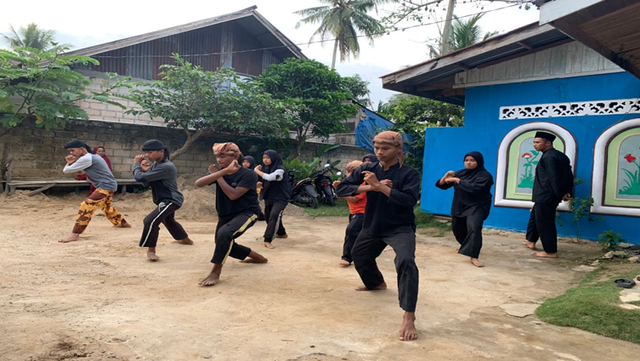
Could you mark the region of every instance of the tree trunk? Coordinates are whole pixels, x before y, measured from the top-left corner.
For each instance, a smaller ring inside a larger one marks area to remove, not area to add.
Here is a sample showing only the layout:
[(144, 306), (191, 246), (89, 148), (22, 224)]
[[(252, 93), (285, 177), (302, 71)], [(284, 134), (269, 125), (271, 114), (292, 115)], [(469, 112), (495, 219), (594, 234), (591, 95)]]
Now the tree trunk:
[(335, 66), (337, 54), (337, 50), (339, 42), (337, 38), (336, 39), (334, 43), (333, 55), (332, 60), (331, 68), (332, 70), (335, 69)]
[(444, 27), (441, 40), (440, 49), (440, 56), (444, 56), (450, 52), (450, 45), (449, 41), (451, 37), (452, 25), (452, 21), (454, 10), (455, 4), (455, 0), (449, 0), (449, 4), (448, 4)]
[(181, 155), (187, 152), (187, 151), (191, 145), (205, 133), (203, 129), (199, 129), (193, 134), (186, 126), (182, 128), (184, 129), (187, 139), (181, 147), (174, 152), (171, 153), (169, 159), (172, 161)]

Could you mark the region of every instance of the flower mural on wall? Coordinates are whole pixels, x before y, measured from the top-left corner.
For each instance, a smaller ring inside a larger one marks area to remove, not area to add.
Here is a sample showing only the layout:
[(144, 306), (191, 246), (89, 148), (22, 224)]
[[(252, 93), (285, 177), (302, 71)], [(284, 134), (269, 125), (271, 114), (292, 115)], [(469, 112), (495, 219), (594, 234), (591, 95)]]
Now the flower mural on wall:
[(637, 161), (637, 158), (631, 154), (627, 154), (623, 157), (627, 162), (635, 165), (635, 171), (622, 168), (621, 169), (625, 174), (627, 178), (624, 180), (625, 184), (621, 189), (619, 189), (618, 193), (624, 195), (640, 195), (640, 165)]
[(524, 153), (519, 157), (524, 160), (524, 164), (521, 166), (524, 168), (524, 172), (520, 177), (517, 187), (522, 188), (533, 188), (534, 181), (535, 177), (535, 167), (539, 162), (537, 159), (540, 154), (540, 152), (534, 150), (530, 150)]

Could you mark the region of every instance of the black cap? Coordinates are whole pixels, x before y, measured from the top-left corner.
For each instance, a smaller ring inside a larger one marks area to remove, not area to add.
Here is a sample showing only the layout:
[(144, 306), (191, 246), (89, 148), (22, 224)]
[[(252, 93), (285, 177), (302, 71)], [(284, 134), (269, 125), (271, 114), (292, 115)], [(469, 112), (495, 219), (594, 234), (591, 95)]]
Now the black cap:
[(146, 141), (143, 145), (142, 150), (145, 151), (149, 151), (164, 150), (165, 146), (161, 141), (154, 139)]
[(542, 138), (548, 140), (552, 142), (556, 139), (556, 136), (550, 133), (539, 131), (535, 133), (535, 138)]
[(66, 149), (73, 148), (86, 148), (87, 146), (85, 143), (79, 140), (72, 140), (65, 144), (64, 148)]

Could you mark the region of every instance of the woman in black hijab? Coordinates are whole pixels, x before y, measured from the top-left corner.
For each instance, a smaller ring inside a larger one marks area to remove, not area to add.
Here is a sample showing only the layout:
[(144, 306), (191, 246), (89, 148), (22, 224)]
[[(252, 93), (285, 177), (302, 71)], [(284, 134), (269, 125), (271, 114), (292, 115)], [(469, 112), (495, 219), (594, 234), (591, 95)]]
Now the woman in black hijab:
[(375, 154), (366, 154), (363, 158), (362, 162), (365, 163), (371, 163), (378, 162), (378, 160)]
[(264, 235), (264, 246), (271, 249), (275, 248), (271, 243), (274, 238), (287, 238), (288, 236), (282, 222), (282, 217), (284, 210), (289, 202), (291, 195), (291, 186), (288, 179), (288, 173), (279, 154), (274, 150), (268, 150), (263, 153), (263, 166), (258, 166), (254, 168), (255, 172), (262, 178), (263, 188), (261, 195), (265, 203), (265, 208), (264, 212), (267, 223), (267, 226)]
[(484, 168), (484, 160), (481, 153), (474, 151), (466, 154), (464, 158), (464, 164), (465, 168), (457, 172), (449, 171), (440, 179), (436, 182), (436, 186), (444, 190), (454, 186), (454, 196), (451, 209), (452, 223), (452, 230), (456, 239), (460, 245), (458, 253), (471, 257), (471, 263), (479, 268), (483, 266), (478, 259), (482, 244), (482, 234), (483, 222), (488, 216), (490, 211), (492, 196), (490, 189), (494, 183), (492, 175)]

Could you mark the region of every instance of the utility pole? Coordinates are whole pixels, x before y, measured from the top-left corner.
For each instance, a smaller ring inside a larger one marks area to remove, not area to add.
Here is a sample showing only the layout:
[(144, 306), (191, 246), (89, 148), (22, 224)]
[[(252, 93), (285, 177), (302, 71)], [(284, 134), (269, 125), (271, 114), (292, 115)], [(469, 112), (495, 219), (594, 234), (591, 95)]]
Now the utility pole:
[(440, 49), (440, 57), (450, 52), (450, 45), (449, 41), (451, 37), (452, 25), (452, 21), (454, 10), (455, 4), (455, 0), (449, 0), (449, 4), (448, 4), (444, 27), (441, 40)]

